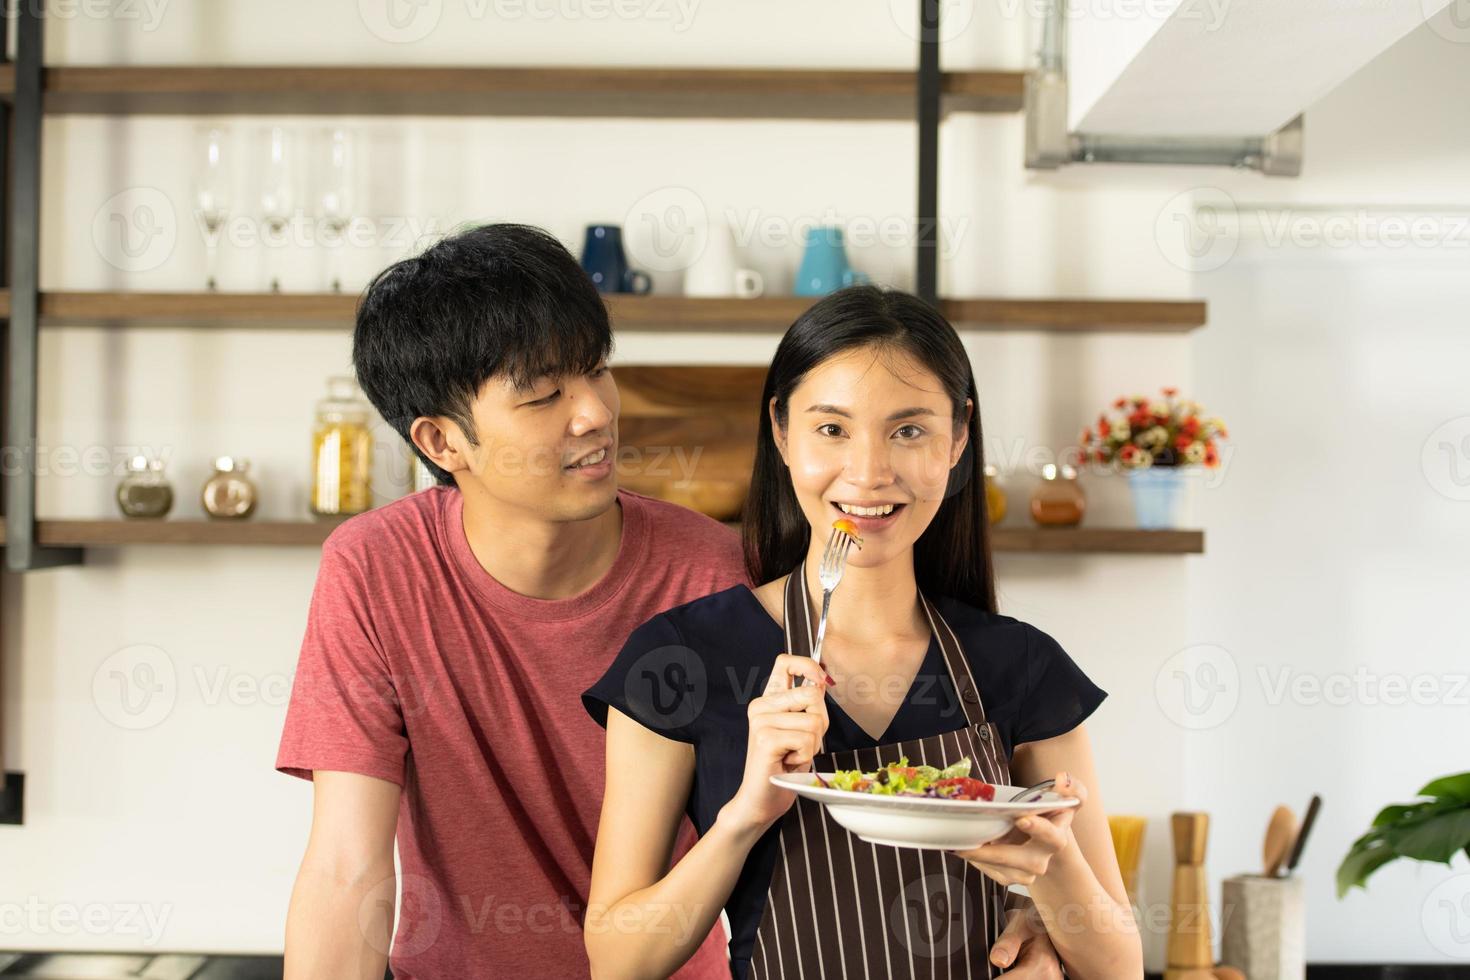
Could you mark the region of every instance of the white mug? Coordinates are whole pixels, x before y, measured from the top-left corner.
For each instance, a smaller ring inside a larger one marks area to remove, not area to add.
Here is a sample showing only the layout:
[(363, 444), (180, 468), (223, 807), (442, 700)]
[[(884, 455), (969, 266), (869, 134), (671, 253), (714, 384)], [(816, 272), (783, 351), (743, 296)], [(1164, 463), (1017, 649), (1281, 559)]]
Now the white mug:
[(733, 237), (727, 225), (718, 220), (710, 224), (705, 247), (686, 271), (684, 293), (691, 297), (715, 297), (754, 298), (764, 293), (764, 278), (755, 270), (736, 267)]

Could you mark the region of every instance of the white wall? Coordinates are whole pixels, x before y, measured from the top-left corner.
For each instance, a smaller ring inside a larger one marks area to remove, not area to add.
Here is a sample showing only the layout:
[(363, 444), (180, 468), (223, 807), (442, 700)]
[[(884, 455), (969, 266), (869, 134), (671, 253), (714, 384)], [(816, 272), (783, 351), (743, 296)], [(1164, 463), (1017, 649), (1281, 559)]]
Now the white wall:
[[(1441, 96), (1467, 82), (1465, 48), (1423, 29), (1309, 113), (1307, 174), (1281, 184), (1217, 171), (1085, 167), (1034, 175), (1021, 169), (1021, 118), (955, 118), (942, 133), (943, 205), (957, 235), (941, 274), (947, 293), (1209, 299), (1211, 325), (1189, 337), (969, 335), (992, 452), (1019, 466), (1027, 449), (1063, 447), (1114, 394), (1177, 383), (1227, 418), (1240, 448), (1219, 488), (1198, 494), (1208, 553), (1202, 557), (1000, 557), (1002, 608), (1055, 634), (1113, 697), (1092, 725), (1108, 808), (1151, 816), (1144, 901), (1168, 901), (1167, 813), (1188, 806), (1215, 813), (1211, 868), (1217, 875), (1252, 867), (1270, 806), (1323, 789), (1330, 806), (1308, 857), (1313, 959), (1443, 959), (1413, 917), (1436, 875), (1390, 868), (1380, 889), (1340, 906), (1326, 893), (1336, 859), (1376, 806), (1457, 765), (1440, 743), (1464, 732), (1464, 711), (1270, 708), (1246, 685), (1236, 714), (1220, 729), (1184, 731), (1155, 697), (1155, 680), (1178, 650), (1203, 642), (1223, 644), (1249, 681), (1256, 663), (1292, 662), (1316, 672), (1364, 662), (1395, 670), (1451, 632), (1444, 618), (1424, 623), (1432, 588), (1452, 588), (1451, 532), (1464, 527), (1465, 510), (1427, 492), (1414, 469), (1432, 421), (1464, 414), (1463, 385), (1451, 387), (1456, 304), (1437, 278), (1407, 315), (1403, 272), (1303, 272), (1281, 252), (1196, 274), (1168, 233), (1202, 184), (1227, 188), (1238, 200), (1463, 201), (1466, 108)], [(87, 566), (8, 579), (5, 594), (6, 765), (27, 771), (27, 826), (0, 829), (1, 901), (36, 911), (0, 922), (0, 948), (278, 949), (290, 880), (306, 834), (310, 791), (270, 769), (317, 559), (308, 549), (137, 549), (91, 553)], [(546, 225), (575, 247), (583, 223), (623, 219), (636, 202), (688, 188), (711, 215), (881, 222), (913, 211), (913, 128), (902, 124), (363, 120), (365, 205), (386, 234), (348, 259), (357, 283), (413, 243), (387, 234), (390, 219), (519, 219)], [(316, 62), (912, 65), (913, 40), (885, 2), (700, 4), (681, 32), (671, 22), (477, 17), (485, 5), (444, 0), (437, 28), (413, 44), (377, 40), (348, 3), (169, 5), (154, 31), (130, 21), (53, 22), (51, 62)], [(262, 517), (299, 514), (310, 412), (327, 376), (347, 367), (347, 333), (77, 330), (49, 330), (42, 345), (41, 441), (50, 445), (165, 448), (186, 515), (208, 458), (226, 452), (251, 456), (267, 489)], [(186, 220), (162, 261), (127, 262), (92, 238), (93, 218), (125, 190), (188, 214), (194, 122), (71, 118), (47, 122), (43, 284), (49, 288), (195, 289), (204, 252)], [(948, 65), (1022, 67), (1031, 35), (1025, 9), (959, 5)], [(622, 362), (763, 362), (776, 338), (622, 335)], [(45, 516), (109, 515), (112, 477), (50, 473), (41, 482)], [(1338, 404), (1379, 439), (1349, 431), (1308, 454), (1265, 453), (1291, 412), (1329, 419)], [(112, 673), (142, 655), (174, 670), (157, 718), (127, 715)], [(910, 247), (900, 240), (854, 251), (858, 266), (900, 286), (911, 283)], [(799, 246), (770, 240), (741, 250), (780, 289), (789, 285)], [(225, 250), (222, 275), (229, 288), (256, 288), (261, 274), (249, 250)], [(1126, 500), (1116, 483), (1089, 484), (1097, 524), (1126, 520)], [(293, 252), (291, 288), (316, 288), (321, 250)], [(69, 927), (55, 916), (97, 905), (101, 928)], [(259, 120), (229, 120), (240, 153), (249, 152)], [(1316, 301), (1352, 286), (1328, 322)], [(1390, 518), (1420, 528), (1413, 541), (1390, 536)], [(133, 929), (135, 906), (163, 925)], [(1153, 967), (1161, 966), (1162, 935), (1148, 937)], [(1373, 310), (1396, 311), (1388, 337)], [(1371, 574), (1408, 580), (1365, 589)], [(1415, 670), (1449, 669), (1425, 653)], [(678, 274), (660, 274), (659, 290), (677, 289)], [(1323, 363), (1359, 365), (1329, 376)]]

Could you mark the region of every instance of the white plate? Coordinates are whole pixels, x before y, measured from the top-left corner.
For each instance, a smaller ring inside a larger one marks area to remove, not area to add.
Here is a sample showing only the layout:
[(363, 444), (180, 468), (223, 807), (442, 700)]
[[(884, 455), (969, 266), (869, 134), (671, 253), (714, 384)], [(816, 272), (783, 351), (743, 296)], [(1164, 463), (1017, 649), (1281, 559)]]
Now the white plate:
[[(1037, 802), (1020, 803), (953, 800), (920, 797), (882, 796), (822, 787), (809, 772), (771, 776), (771, 783), (823, 804), (836, 822), (867, 842), (900, 847), (943, 850), (969, 850), (1004, 836), (1018, 818), (1027, 814), (1050, 812), (1079, 805), (1079, 799), (1048, 792)], [(996, 798), (1004, 802), (1024, 788), (996, 784)], [(834, 773), (824, 772), (821, 777), (830, 782)]]

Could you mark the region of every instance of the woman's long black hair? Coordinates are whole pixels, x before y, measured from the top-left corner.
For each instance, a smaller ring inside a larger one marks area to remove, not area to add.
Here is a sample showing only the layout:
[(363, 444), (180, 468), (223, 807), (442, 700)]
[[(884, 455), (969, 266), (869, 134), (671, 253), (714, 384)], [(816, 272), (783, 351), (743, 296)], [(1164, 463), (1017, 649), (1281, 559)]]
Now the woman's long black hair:
[(913, 295), (864, 285), (838, 290), (814, 304), (793, 323), (782, 339), (767, 374), (760, 406), (759, 434), (751, 484), (742, 519), (745, 564), (752, 583), (765, 583), (794, 570), (807, 552), (811, 528), (799, 506), (789, 472), (776, 446), (769, 407), (773, 398), (780, 427), (787, 428), (791, 393), (814, 367), (835, 356), (864, 347), (906, 353), (935, 374), (952, 402), (954, 425), (964, 424), (966, 399), (975, 405), (968, 422), (968, 442), (959, 463), (951, 470), (945, 498), (932, 522), (916, 542), (914, 556), (917, 585), (927, 596), (949, 596), (991, 613), (997, 612), (983, 478), (983, 448), (978, 396), (968, 356), (953, 326), (933, 308)]

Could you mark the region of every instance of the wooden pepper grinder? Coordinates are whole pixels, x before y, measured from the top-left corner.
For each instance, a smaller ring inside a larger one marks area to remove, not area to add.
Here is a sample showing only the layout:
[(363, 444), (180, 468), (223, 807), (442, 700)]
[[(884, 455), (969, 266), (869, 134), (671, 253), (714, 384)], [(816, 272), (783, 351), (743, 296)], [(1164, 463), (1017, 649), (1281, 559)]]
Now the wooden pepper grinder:
[(1214, 980), (1213, 954), (1207, 882), (1204, 864), (1208, 834), (1209, 814), (1183, 812), (1173, 814), (1171, 820), (1175, 859), (1165, 980)]

